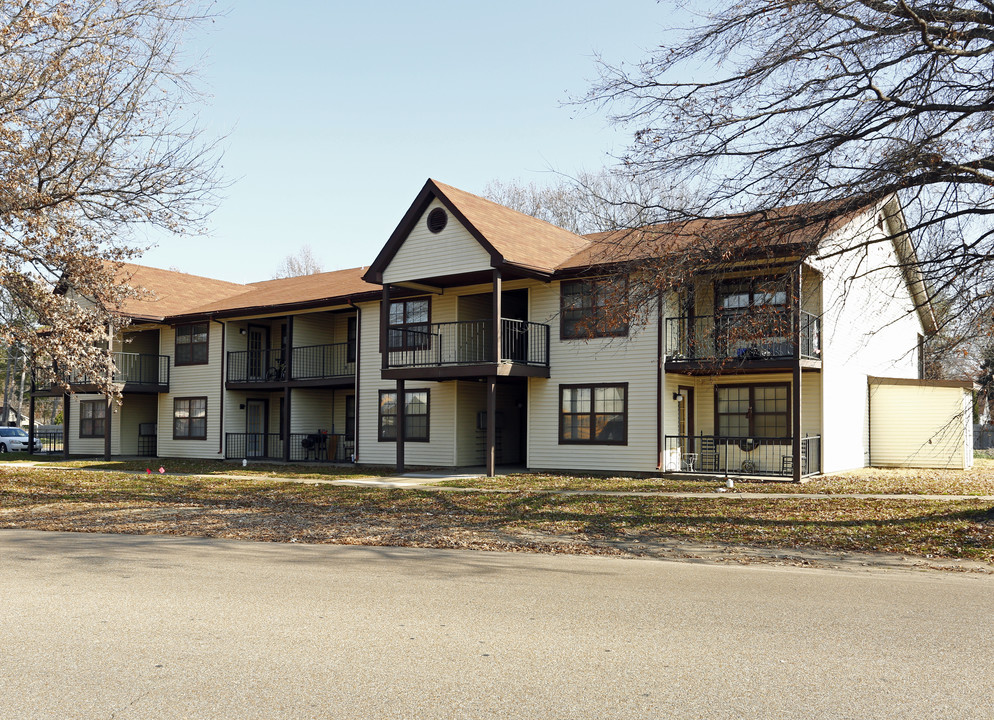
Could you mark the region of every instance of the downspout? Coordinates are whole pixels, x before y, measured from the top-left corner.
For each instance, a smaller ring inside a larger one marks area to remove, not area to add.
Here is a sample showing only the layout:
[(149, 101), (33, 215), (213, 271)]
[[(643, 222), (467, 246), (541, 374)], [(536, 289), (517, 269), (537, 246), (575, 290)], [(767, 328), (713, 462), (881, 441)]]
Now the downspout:
[(355, 359), (354, 382), (354, 399), (353, 403), (354, 411), (353, 445), (352, 458), (353, 463), (358, 463), (359, 437), (359, 421), (360, 405), (359, 401), (360, 381), (360, 360), (361, 354), (360, 350), (361, 346), (360, 342), (361, 334), (361, 312), (352, 299), (349, 299), (346, 303), (356, 311), (356, 344)]
[(221, 327), (221, 362), (220, 385), (219, 432), (219, 448), (218, 453), (223, 459), (224, 455), (224, 410), (226, 402), (225, 389), (226, 340), (226, 324), (212, 316), (210, 321), (218, 323)]
[(657, 293), (657, 354), (656, 393), (656, 428), (657, 450), (657, 471), (661, 471), (663, 467), (663, 381), (664, 355), (663, 330), (663, 311), (664, 307), (662, 289)]

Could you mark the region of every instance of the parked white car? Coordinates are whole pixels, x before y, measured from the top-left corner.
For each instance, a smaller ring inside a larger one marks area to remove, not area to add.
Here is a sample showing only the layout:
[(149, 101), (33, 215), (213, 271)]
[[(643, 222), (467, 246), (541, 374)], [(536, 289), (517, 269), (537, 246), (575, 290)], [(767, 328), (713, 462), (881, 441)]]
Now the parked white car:
[[(21, 428), (7, 427), (0, 427), (0, 453), (27, 451), (29, 446), (29, 436), (27, 432)], [(36, 437), (34, 441), (34, 448), (35, 452), (40, 452), (42, 448), (41, 440)]]

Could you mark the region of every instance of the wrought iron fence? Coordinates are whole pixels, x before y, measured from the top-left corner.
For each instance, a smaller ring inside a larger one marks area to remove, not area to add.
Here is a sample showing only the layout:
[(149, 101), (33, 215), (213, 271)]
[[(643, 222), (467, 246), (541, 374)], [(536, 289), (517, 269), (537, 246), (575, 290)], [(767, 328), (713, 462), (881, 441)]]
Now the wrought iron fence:
[(291, 433), (290, 438), (290, 461), (345, 462), (351, 461), (354, 442), (350, 440), (346, 442), (344, 434), (338, 434), (319, 431), (315, 433)]
[[(111, 353), (115, 369), (112, 382), (135, 386), (160, 386), (168, 388), (170, 379), (170, 357), (166, 355), (136, 353), (115, 352)], [(75, 371), (63, 376), (70, 385), (88, 385), (95, 384), (96, 380), (88, 374), (79, 371)], [(41, 390), (52, 389), (50, 384), (36, 389)]]
[(283, 458), (283, 444), (281, 435), (277, 433), (226, 433), (225, 452), (225, 459), (266, 459), (279, 460)]
[(229, 382), (281, 382), (286, 379), (286, 359), (281, 348), (261, 350), (235, 351), (228, 352), (227, 377)]
[[(722, 315), (668, 318), (666, 322), (666, 351), (669, 361), (756, 360), (793, 357), (795, 349), (793, 337), (793, 313), (767, 311), (751, 313), (730, 313)], [(820, 318), (810, 313), (800, 312), (800, 357), (816, 359), (821, 358), (820, 333)]]
[[(663, 470), (669, 472), (684, 472), (706, 474), (733, 474), (782, 477), (793, 477), (793, 443), (791, 437), (770, 438), (762, 437), (727, 437), (708, 435), (683, 436), (669, 435), (665, 437)], [(802, 476), (821, 473), (821, 457), (820, 436), (807, 436), (801, 439), (802, 465)]]
[[(335, 462), (351, 462), (354, 450), (354, 440), (346, 439), (344, 434), (338, 434), (319, 431), (315, 433), (291, 433), (289, 441), (290, 461)], [(284, 460), (283, 436), (278, 433), (226, 433), (225, 459)]]
[[(406, 329), (403, 335), (390, 336), (396, 340), (403, 339), (403, 347), (394, 347), (388, 351), (388, 367), (415, 367), (482, 364), (496, 362), (492, 320), (479, 320), (432, 323), (424, 330)], [(547, 366), (549, 362), (549, 326), (533, 322), (501, 318), (502, 342), (501, 360), (526, 364)]]
[(41, 441), (41, 452), (51, 454), (62, 453), (64, 445), (63, 431), (59, 430), (54, 431), (40, 431), (35, 433), (35, 438)]
[(306, 380), (353, 376), (355, 371), (354, 361), (348, 362), (348, 343), (338, 343), (292, 348), (291, 377), (295, 380)]

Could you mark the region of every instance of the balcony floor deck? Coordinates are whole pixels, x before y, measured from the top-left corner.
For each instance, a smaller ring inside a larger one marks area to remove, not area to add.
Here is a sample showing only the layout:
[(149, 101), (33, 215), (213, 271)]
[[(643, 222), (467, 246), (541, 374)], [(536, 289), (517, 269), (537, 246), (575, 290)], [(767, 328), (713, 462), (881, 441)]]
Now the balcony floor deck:
[[(679, 374), (695, 376), (730, 375), (752, 373), (774, 373), (789, 372), (794, 367), (795, 359), (787, 357), (785, 358), (776, 358), (741, 360), (732, 358), (723, 360), (706, 359), (702, 360), (679, 360), (667, 359), (665, 363), (665, 372), (671, 374)], [(822, 367), (822, 361), (818, 359), (801, 358), (800, 363), (802, 370), (811, 371), (820, 371)]]
[(386, 368), (381, 370), (381, 379), (420, 380), (448, 380), (469, 378), (498, 377), (550, 377), (550, 367), (542, 365), (530, 365), (521, 363), (504, 362), (500, 363), (486, 363), (455, 365), (442, 365)]

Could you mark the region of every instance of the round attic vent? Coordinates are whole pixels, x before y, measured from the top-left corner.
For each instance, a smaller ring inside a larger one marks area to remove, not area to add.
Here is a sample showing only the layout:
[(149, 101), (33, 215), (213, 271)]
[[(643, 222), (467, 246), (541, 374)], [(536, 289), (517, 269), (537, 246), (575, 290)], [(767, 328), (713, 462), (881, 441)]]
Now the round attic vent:
[(433, 233), (439, 233), (444, 229), (447, 223), (447, 214), (443, 208), (434, 208), (429, 214), (427, 218), (427, 228)]

